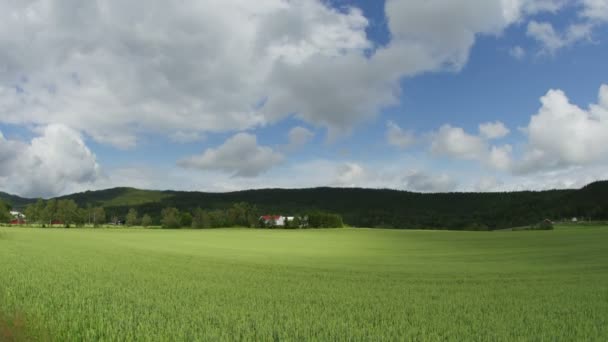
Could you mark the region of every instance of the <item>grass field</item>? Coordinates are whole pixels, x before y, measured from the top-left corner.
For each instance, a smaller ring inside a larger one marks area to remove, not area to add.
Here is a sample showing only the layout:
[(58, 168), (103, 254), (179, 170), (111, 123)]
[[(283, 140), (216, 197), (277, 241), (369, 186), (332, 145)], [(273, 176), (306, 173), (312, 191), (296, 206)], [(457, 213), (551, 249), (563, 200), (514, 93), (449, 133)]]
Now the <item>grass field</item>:
[(106, 341), (247, 340), (455, 340), (565, 340), (608, 341), (608, 227), (570, 227), (552, 231), (502, 232), (397, 231), (358, 229), (315, 230), (267, 230), (225, 229), (221, 230), (55, 229), (0, 228), (0, 317), (0, 340), (19, 334), (37, 340), (65, 341), (100, 340)]

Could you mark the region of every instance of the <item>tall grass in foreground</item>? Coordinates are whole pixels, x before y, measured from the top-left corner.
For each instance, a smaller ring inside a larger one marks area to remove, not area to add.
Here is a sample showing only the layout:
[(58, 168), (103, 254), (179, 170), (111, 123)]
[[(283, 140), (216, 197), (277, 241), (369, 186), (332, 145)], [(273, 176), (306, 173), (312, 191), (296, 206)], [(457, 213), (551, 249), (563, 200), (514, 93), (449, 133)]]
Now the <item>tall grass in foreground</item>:
[(586, 340), (608, 340), (608, 228), (587, 228), (523, 233), (505, 232), (481, 233), (367, 230), (363, 229), (296, 231), (240, 230), (171, 231), (153, 230), (115, 230), (9, 229), (11, 239), (0, 239), (0, 312), (22, 312), (28, 329), (48, 332), (48, 339), (55, 341), (105, 340), (111, 341), (318, 340)]

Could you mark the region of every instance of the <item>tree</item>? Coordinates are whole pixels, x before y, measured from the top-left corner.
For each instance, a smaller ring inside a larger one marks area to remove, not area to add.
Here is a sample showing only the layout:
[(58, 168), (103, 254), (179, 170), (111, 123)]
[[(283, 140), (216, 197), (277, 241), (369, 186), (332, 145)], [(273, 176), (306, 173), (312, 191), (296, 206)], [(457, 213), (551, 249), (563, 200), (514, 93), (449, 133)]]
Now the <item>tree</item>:
[(141, 224), (143, 227), (147, 227), (151, 225), (152, 223), (152, 219), (149, 214), (144, 214), (141, 220)]
[(194, 214), (192, 218), (192, 228), (210, 228), (211, 226), (209, 214), (207, 211), (200, 208), (198, 208), (194, 210)]
[(192, 225), (193, 219), (192, 215), (188, 212), (183, 212), (181, 215), (181, 220), (180, 218), (181, 226), (182, 227), (191, 227)]
[(170, 207), (172, 208), (166, 208), (162, 210), (161, 215), (161, 223), (163, 228), (169, 228), (173, 229), (182, 227), (181, 226), (181, 218), (179, 210), (176, 208)]
[(98, 227), (100, 223), (104, 223), (106, 219), (106, 215), (105, 211), (103, 207), (96, 207), (92, 209), (92, 222), (94, 226), (94, 227)]
[(74, 222), (77, 227), (84, 227), (88, 220), (88, 213), (87, 209), (83, 208), (78, 208), (77, 210), (77, 214)]
[(294, 228), (303, 228), (303, 219), (299, 216), (295, 216), (291, 224)]
[(47, 201), (45, 206), (44, 208), (41, 212), (41, 217), (40, 218), (42, 222), (48, 223), (49, 226), (51, 226), (53, 222), (57, 219), (57, 200), (53, 199)]
[(229, 210), (229, 214), (227, 215), (228, 221), (230, 226), (251, 227), (254, 227), (258, 221), (257, 208), (253, 206), (248, 203), (244, 202), (236, 203)]
[(125, 224), (128, 226), (135, 226), (139, 223), (138, 220), (138, 214), (136, 209), (131, 208), (127, 214)]
[(43, 213), (45, 209), (46, 205), (43, 199), (38, 199), (36, 203), (29, 204), (26, 208), (24, 213), (25, 213), (28, 223), (40, 223), (42, 220)]
[(0, 201), (0, 223), (8, 223), (11, 219), (13, 217), (11, 217), (8, 205), (7, 205), (2, 201)]
[(215, 228), (228, 227), (227, 215), (225, 210), (213, 210), (209, 212), (209, 216), (210, 226), (211, 227)]
[(57, 207), (56, 216), (59, 221), (63, 222), (65, 228), (69, 228), (71, 224), (72, 224), (77, 220), (78, 214), (78, 207), (76, 203), (72, 200), (59, 200), (57, 203)]
[(546, 219), (542, 221), (537, 225), (537, 229), (542, 230), (552, 230), (554, 229), (553, 224), (553, 222), (547, 219)]
[(333, 214), (317, 212), (316, 213), (312, 213), (307, 216), (307, 223), (308, 227), (315, 228), (339, 228), (343, 227), (343, 222), (341, 216), (336, 214)]
[(36, 204), (31, 204), (27, 205), (24, 211), (24, 213), (27, 219), (28, 223), (32, 224), (38, 221), (38, 216), (39, 216), (36, 210), (37, 209), (35, 205)]

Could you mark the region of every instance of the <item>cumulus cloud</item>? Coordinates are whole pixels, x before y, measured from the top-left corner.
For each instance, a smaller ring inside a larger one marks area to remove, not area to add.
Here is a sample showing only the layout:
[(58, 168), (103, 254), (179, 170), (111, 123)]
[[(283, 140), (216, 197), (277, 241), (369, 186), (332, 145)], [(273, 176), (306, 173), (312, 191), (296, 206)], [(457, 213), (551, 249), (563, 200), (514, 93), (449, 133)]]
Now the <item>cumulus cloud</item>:
[(306, 144), (314, 137), (314, 133), (308, 129), (303, 127), (298, 126), (291, 129), (288, 134), (289, 145), (287, 146), (291, 149), (295, 149), (300, 147)]
[(479, 136), (466, 133), (462, 128), (445, 125), (432, 135), (430, 151), (436, 155), (458, 159), (476, 161), (497, 170), (506, 171), (514, 175), (520, 175), (570, 169), (576, 167), (596, 165), (608, 162), (608, 85), (602, 85), (599, 90), (598, 101), (585, 109), (571, 103), (566, 94), (560, 90), (550, 90), (540, 99), (542, 106), (536, 114), (532, 115), (528, 124), (522, 131), (528, 139), (523, 145), (523, 153), (515, 159), (513, 147), (508, 144), (498, 146), (489, 144), (489, 140), (502, 137), (510, 132), (501, 122), (486, 123), (479, 125)]
[(440, 156), (446, 156), (455, 159), (478, 161), (492, 168), (500, 170), (506, 170), (510, 168), (512, 148), (510, 145), (496, 146), (490, 146), (486, 139), (492, 139), (508, 133), (506, 127), (497, 121), (496, 123), (483, 124), (479, 126), (481, 136), (473, 135), (466, 133), (462, 128), (449, 125), (444, 125), (436, 132), (431, 135), (431, 145), (430, 149), (433, 154)]
[(446, 192), (453, 191), (458, 188), (459, 183), (456, 179), (444, 173), (438, 174), (422, 169), (414, 169), (406, 170), (399, 168), (391, 168), (384, 165), (368, 165), (357, 162), (344, 162), (334, 166), (335, 169), (334, 178), (329, 184), (333, 186), (346, 187), (361, 187), (388, 188), (399, 189), (418, 192)]
[(504, 183), (493, 176), (482, 176), (475, 182), (473, 188), (470, 190), (477, 192), (490, 192), (499, 190)]
[(510, 49), (509, 50), (509, 54), (514, 58), (518, 60), (522, 60), (525, 57), (526, 53), (525, 49), (520, 46), (515, 46)]
[(220, 171), (229, 173), (235, 177), (255, 177), (267, 171), (279, 163), (283, 160), (283, 155), (273, 150), (272, 148), (258, 145), (256, 136), (248, 133), (239, 133), (228, 139), (223, 145), (216, 148), (210, 148), (206, 150), (200, 155), (193, 156), (179, 161), (177, 165), (186, 168), (205, 170)]
[(356, 163), (343, 163), (337, 167), (337, 174), (336, 178), (333, 182), (334, 185), (344, 187), (353, 187), (360, 186), (365, 183), (366, 179), (369, 176), (362, 166)]
[(479, 124), (479, 129), (480, 135), (486, 139), (497, 139), (502, 138), (508, 135), (510, 131), (503, 123), (499, 121), (491, 122)]
[(592, 20), (603, 21), (608, 21), (608, 0), (583, 0), (584, 8), (583, 12), (583, 16)]
[(392, 121), (388, 121), (387, 126), (386, 137), (388, 144), (401, 148), (406, 148), (410, 146), (415, 143), (416, 139), (414, 133), (410, 131), (405, 131), (398, 125)]
[(90, 185), (100, 178), (100, 169), (95, 156), (86, 145), (79, 133), (68, 127), (56, 124), (47, 126), (41, 130), (40, 136), (35, 137), (29, 143), (5, 139), (0, 133), (0, 187), (21, 195), (34, 197), (38, 196), (47, 197), (77, 190), (86, 185)]
[[(351, 50), (360, 51), (370, 46), (364, 33), (367, 22), (360, 10), (336, 11), (317, 1), (295, 1), (270, 0), (255, 3), (239, 0), (201, 2), (195, 1), (166, 1), (160, 2), (103, 0), (96, 2), (35, 1), (21, 4), (7, 3), (0, 4), (0, 63), (8, 67), (0, 80), (0, 121), (21, 124), (65, 123), (85, 132), (98, 141), (122, 147), (133, 147), (140, 132), (158, 132), (170, 135), (177, 131), (200, 132), (217, 132), (243, 129), (261, 125), (300, 110), (295, 105), (262, 112), (255, 105), (267, 96), (276, 102), (274, 90), (282, 87), (281, 79), (291, 80), (274, 66), (298, 70), (298, 66), (313, 57), (335, 58)], [(328, 118), (327, 125), (335, 122)]]
[(431, 150), (434, 154), (451, 157), (459, 159), (473, 160), (480, 159), (485, 154), (487, 149), (486, 144), (482, 138), (466, 133), (462, 128), (449, 125), (443, 125), (437, 132), (433, 134), (433, 139), (431, 145)]
[(204, 139), (204, 137), (201, 133), (194, 131), (181, 131), (181, 130), (170, 134), (169, 137), (171, 141), (178, 143), (190, 143), (199, 141)]
[(560, 49), (568, 46), (582, 40), (589, 39), (592, 31), (592, 25), (588, 24), (574, 24), (569, 26), (564, 33), (558, 33), (554, 28), (552, 24), (547, 22), (540, 22), (532, 21), (528, 24), (527, 31), (527, 35), (541, 43), (543, 51), (547, 53), (553, 53)]
[(541, 98), (542, 105), (538, 113), (532, 116), (528, 125), (524, 130), (528, 137), (527, 150), (522, 160), (517, 167), (518, 172), (532, 172), (541, 170), (561, 168), (570, 166), (585, 165), (607, 160), (608, 152), (608, 85), (602, 85), (599, 91), (599, 102), (590, 106), (588, 110), (583, 109), (571, 103), (566, 94), (560, 90), (551, 90)]
[(528, 13), (555, 9), (556, 1), (532, 1), (476, 0), (419, 2), (403, 0), (387, 0), (385, 8), (392, 40), (386, 46), (375, 47), (365, 34), (369, 22), (358, 8), (335, 9), (320, 0), (300, 1), (269, 0), (257, 2), (239, 0), (183, 1), (123, 1), (115, 0), (85, 1), (34, 0), (0, 3), (0, 115), (0, 122), (21, 125), (65, 124), (88, 135), (99, 142), (125, 148), (134, 147), (140, 134), (163, 134), (177, 141), (192, 141), (205, 132), (223, 132), (248, 129), (272, 123), (294, 115), (312, 125), (326, 127), (332, 136), (351, 131), (353, 127), (376, 116), (381, 108), (398, 103), (401, 78), (429, 71), (458, 70), (466, 63), (469, 51), (477, 35), (496, 34)]
[(434, 174), (417, 170), (413, 170), (408, 172), (402, 179), (405, 189), (421, 192), (447, 192), (454, 191), (458, 185), (458, 181), (446, 174)]
[(505, 171), (511, 169), (513, 157), (512, 156), (513, 149), (511, 145), (506, 144), (502, 146), (492, 146), (489, 154), (486, 158), (486, 163), (497, 170), (501, 170)]
[[(542, 48), (541, 52), (551, 54), (560, 49), (581, 41), (591, 41), (594, 29), (608, 21), (608, 0), (580, 0), (575, 2), (579, 10), (578, 21), (567, 25), (562, 32), (557, 31), (552, 24), (548, 22), (542, 22), (532, 21), (528, 23), (527, 31), (527, 35), (536, 40), (541, 44)], [(555, 3), (558, 9), (569, 3), (565, 0)], [(551, 11), (548, 7), (545, 10)]]

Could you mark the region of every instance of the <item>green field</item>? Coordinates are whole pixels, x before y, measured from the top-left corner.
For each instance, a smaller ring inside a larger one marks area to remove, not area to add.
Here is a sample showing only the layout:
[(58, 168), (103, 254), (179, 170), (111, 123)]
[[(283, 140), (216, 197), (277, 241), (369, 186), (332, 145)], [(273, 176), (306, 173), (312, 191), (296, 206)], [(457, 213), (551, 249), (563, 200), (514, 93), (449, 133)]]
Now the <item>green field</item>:
[(35, 340), (68, 341), (98, 340), (109, 341), (318, 340), (322, 341), (435, 340), (561, 340), (608, 341), (608, 227), (570, 227), (551, 231), (508, 232), (397, 231), (360, 229), (290, 230), (223, 229), (219, 230), (65, 229), (0, 228), (0, 341), (18, 333)]

